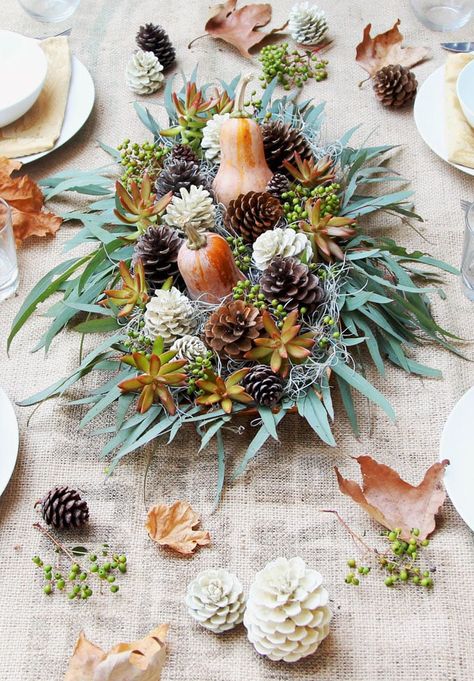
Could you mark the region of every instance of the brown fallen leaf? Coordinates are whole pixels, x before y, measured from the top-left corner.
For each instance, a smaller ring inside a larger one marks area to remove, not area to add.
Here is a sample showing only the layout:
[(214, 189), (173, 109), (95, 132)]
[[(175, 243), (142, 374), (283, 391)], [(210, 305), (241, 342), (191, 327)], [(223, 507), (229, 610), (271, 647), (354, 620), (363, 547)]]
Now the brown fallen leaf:
[(362, 40), (356, 48), (356, 60), (360, 65), (364, 69), (372, 76), (378, 71), (385, 66), (399, 64), (405, 67), (409, 68), (429, 57), (429, 50), (422, 47), (402, 47), (403, 37), (398, 28), (400, 21), (399, 18), (392, 28), (383, 33), (376, 35), (373, 39), (370, 34), (371, 28), (370, 23), (365, 27)]
[(248, 4), (236, 10), (237, 0), (226, 0), (226, 2), (218, 4), (212, 8), (210, 16), (205, 26), (206, 33), (214, 37), (219, 38), (232, 45), (246, 58), (251, 58), (250, 49), (259, 43), (270, 34), (283, 31), (286, 25), (268, 32), (259, 31), (258, 28), (265, 26), (270, 22), (272, 15), (272, 8), (270, 4)]
[(12, 212), (13, 229), (17, 245), (21, 245), (25, 239), (31, 236), (39, 236), (54, 235), (59, 229), (62, 223), (62, 218), (51, 213), (43, 210), (44, 199), (41, 191), (37, 184), (26, 175), (16, 178), (12, 178), (12, 173), (21, 168), (21, 163), (0, 156), (0, 196), (10, 205)]
[(120, 643), (107, 653), (87, 639), (82, 631), (74, 649), (64, 681), (159, 681), (166, 656), (166, 649), (165, 642), (169, 625), (160, 625), (149, 633), (146, 637), (138, 641), (130, 643)]
[(161, 546), (166, 546), (183, 555), (192, 555), (197, 546), (207, 546), (210, 542), (210, 535), (208, 531), (192, 529), (199, 525), (200, 519), (198, 515), (187, 502), (177, 501), (170, 506), (163, 504), (154, 506), (149, 510), (147, 521), (145, 525), (150, 537)]
[(435, 516), (444, 502), (446, 493), (442, 485), (442, 480), (448, 460), (433, 464), (426, 472), (423, 481), (416, 487), (402, 480), (397, 472), (388, 466), (380, 463), (369, 456), (361, 456), (356, 458), (361, 470), (363, 481), (362, 489), (355, 481), (345, 479), (335, 467), (340, 491), (349, 496), (373, 518), (389, 530), (401, 528), (401, 537), (406, 540), (410, 539), (412, 529), (417, 527), (420, 531), (419, 539), (425, 539), (435, 528)]

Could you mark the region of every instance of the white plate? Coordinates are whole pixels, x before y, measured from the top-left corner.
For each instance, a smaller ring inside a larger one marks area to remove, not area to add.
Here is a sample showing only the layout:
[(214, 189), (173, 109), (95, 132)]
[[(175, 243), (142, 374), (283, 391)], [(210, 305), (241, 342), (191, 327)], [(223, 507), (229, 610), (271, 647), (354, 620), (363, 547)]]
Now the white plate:
[(1, 439), (0, 444), (0, 495), (3, 493), (10, 479), (14, 469), (18, 453), (19, 437), (17, 419), (12, 404), (4, 391), (0, 387), (0, 435)]
[(474, 395), (474, 387), (471, 387), (457, 403), (449, 415), (443, 430), (440, 446), (440, 459), (449, 459), (450, 463), (446, 470), (445, 479), (445, 485), (452, 502), (458, 512), (470, 528), (474, 531)]
[(440, 157), (451, 165), (468, 174), (474, 176), (474, 169), (464, 166), (452, 163), (448, 161), (448, 151), (445, 136), (444, 103), (444, 66), (441, 66), (426, 79), (419, 89), (414, 106), (414, 116), (416, 125), (421, 136), (427, 145)]
[(26, 156), (15, 159), (25, 164), (36, 160), (50, 153), (61, 146), (70, 139), (77, 133), (87, 120), (92, 110), (95, 98), (95, 90), (93, 81), (89, 72), (79, 59), (73, 55), (71, 65), (72, 66), (70, 87), (63, 124), (60, 135), (53, 148), (49, 150)]

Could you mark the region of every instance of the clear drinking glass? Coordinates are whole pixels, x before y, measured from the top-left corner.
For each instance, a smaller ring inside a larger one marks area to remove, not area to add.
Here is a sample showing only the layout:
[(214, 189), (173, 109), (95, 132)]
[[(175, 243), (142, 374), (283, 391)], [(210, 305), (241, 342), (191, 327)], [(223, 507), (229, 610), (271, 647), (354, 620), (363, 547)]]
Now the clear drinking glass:
[(467, 297), (474, 302), (474, 204), (471, 205), (465, 216), (465, 223), (464, 242), (461, 266), (461, 274), (464, 292)]
[(80, 0), (18, 0), (25, 11), (37, 21), (54, 23), (64, 21), (74, 14), (80, 4)]
[(16, 292), (18, 285), (18, 270), (15, 243), (13, 231), (12, 219), (10, 207), (4, 200), (0, 198), (0, 300), (4, 300), (12, 295)]
[(427, 27), (432, 30), (439, 31), (451, 31), (459, 29), (463, 26), (471, 19), (474, 8), (474, 0), (410, 0), (412, 8), (417, 18)]

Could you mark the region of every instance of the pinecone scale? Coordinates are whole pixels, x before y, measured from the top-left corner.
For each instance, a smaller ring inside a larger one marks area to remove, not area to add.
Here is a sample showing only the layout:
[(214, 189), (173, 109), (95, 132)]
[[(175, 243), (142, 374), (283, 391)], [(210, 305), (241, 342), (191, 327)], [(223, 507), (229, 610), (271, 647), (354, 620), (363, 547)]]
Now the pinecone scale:
[(373, 79), (373, 86), (377, 99), (385, 106), (399, 108), (410, 103), (414, 100), (417, 90), (417, 81), (413, 72), (406, 68), (400, 65), (388, 65), (379, 70), (375, 75)]
[(262, 127), (262, 133), (264, 145), (265, 156), (270, 169), (275, 172), (286, 173), (283, 162), (293, 162), (296, 152), (303, 160), (312, 158), (313, 156), (309, 143), (299, 129), (281, 121), (276, 120), (265, 123)]
[(148, 23), (143, 26), (141, 26), (136, 36), (136, 42), (140, 49), (153, 53), (158, 58), (164, 69), (168, 68), (175, 61), (176, 53), (167, 33), (161, 26), (152, 23)]
[(278, 199), (267, 192), (247, 192), (249, 193), (239, 195), (235, 200), (230, 201), (226, 213), (225, 220), (226, 226), (242, 237), (246, 241), (251, 243), (257, 239), (261, 234), (275, 226), (283, 215), (283, 209)]
[(296, 309), (306, 308), (307, 313), (313, 311), (322, 301), (324, 297), (324, 291), (320, 284), (319, 278), (311, 271), (307, 265), (294, 258), (284, 258), (280, 256), (276, 256), (264, 272), (260, 281), (261, 290), (268, 301), (278, 300), (289, 311)]
[(274, 373), (270, 367), (266, 365), (257, 365), (251, 369), (249, 373), (245, 376), (242, 384), (246, 391), (259, 406), (272, 407), (280, 402), (283, 392), (283, 382), (280, 376)]
[(280, 200), (282, 199), (282, 194), (289, 191), (290, 187), (290, 182), (286, 175), (282, 173), (275, 173), (272, 178), (269, 182), (267, 186), (266, 191)]
[(252, 348), (254, 340), (258, 337), (263, 326), (262, 318), (259, 310), (255, 307), (246, 303), (242, 300), (234, 300), (222, 305), (210, 315), (204, 330), (205, 340), (208, 346), (217, 353), (233, 358), (242, 358), (244, 354)]
[(175, 230), (164, 225), (150, 226), (138, 239), (135, 246), (133, 260), (141, 259), (144, 267), (146, 281), (149, 289), (160, 289), (162, 285), (171, 275), (175, 284), (182, 281), (179, 272), (177, 261), (178, 254), (183, 242)]
[(84, 525), (89, 519), (89, 509), (86, 501), (82, 499), (78, 491), (67, 486), (58, 486), (51, 489), (40, 502), (41, 508), (41, 513), (44, 520), (48, 525), (52, 525), (58, 529), (78, 528)]
[(207, 188), (207, 182), (200, 170), (199, 164), (182, 156), (177, 158), (171, 158), (159, 176), (155, 184), (155, 188), (158, 199), (171, 191), (175, 195), (179, 195), (182, 188), (189, 190), (191, 186), (201, 186)]
[(171, 156), (173, 160), (184, 160), (190, 163), (198, 163), (199, 159), (194, 151), (189, 145), (185, 144), (178, 143), (172, 146), (171, 152)]

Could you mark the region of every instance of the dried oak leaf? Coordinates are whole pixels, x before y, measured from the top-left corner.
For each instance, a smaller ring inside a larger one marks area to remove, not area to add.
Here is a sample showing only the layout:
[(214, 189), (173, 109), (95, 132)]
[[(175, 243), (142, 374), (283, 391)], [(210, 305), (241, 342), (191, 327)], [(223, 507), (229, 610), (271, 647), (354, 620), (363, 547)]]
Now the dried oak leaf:
[(37, 184), (26, 175), (16, 178), (12, 178), (12, 173), (21, 168), (21, 163), (0, 156), (0, 196), (11, 206), (14, 233), (17, 245), (21, 245), (24, 240), (31, 236), (39, 236), (54, 235), (59, 229), (62, 223), (62, 219), (52, 213), (43, 210), (44, 199), (41, 191)]
[(212, 36), (223, 40), (237, 48), (244, 57), (251, 58), (249, 50), (270, 34), (281, 31), (284, 27), (272, 31), (268, 33), (257, 30), (259, 28), (265, 26), (270, 22), (272, 15), (272, 8), (270, 4), (248, 4), (236, 10), (237, 0), (226, 0), (225, 4), (221, 3), (212, 8), (210, 16), (205, 26), (205, 31)]
[(403, 539), (409, 540), (412, 528), (418, 528), (420, 532), (419, 538), (424, 540), (435, 528), (435, 516), (444, 502), (446, 494), (442, 484), (445, 468), (449, 463), (448, 459), (434, 464), (426, 471), (423, 481), (417, 486), (413, 486), (401, 479), (398, 473), (388, 466), (380, 463), (369, 456), (355, 457), (361, 469), (363, 481), (362, 489), (355, 481), (345, 479), (335, 467), (340, 491), (349, 496), (373, 518), (389, 530), (401, 527)]
[(200, 519), (198, 515), (187, 502), (177, 501), (170, 506), (163, 504), (153, 506), (148, 513), (148, 518), (145, 526), (151, 538), (162, 546), (166, 546), (183, 555), (192, 555), (197, 546), (204, 546), (210, 544), (210, 535), (208, 531), (193, 529), (199, 525)]
[(399, 18), (392, 28), (383, 33), (379, 34), (372, 38), (370, 34), (371, 28), (371, 22), (365, 27), (362, 40), (356, 48), (356, 60), (360, 65), (364, 69), (372, 76), (385, 66), (399, 64), (405, 67), (410, 68), (430, 56), (428, 49), (421, 47), (402, 47), (403, 37), (398, 28), (400, 22)]
[(73, 652), (64, 681), (159, 681), (166, 656), (166, 649), (165, 642), (169, 625), (164, 624), (157, 627), (141, 640), (130, 643), (120, 643), (107, 653), (87, 639), (81, 631)]

